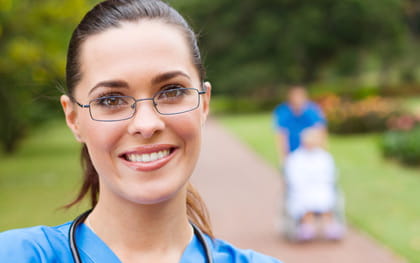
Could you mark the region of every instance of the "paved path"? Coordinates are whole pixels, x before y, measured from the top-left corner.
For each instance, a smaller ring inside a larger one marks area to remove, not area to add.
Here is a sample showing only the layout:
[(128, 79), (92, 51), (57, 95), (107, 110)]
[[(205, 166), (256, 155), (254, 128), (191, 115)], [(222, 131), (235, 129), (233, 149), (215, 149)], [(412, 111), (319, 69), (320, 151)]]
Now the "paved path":
[(276, 222), (281, 203), (281, 181), (275, 169), (268, 164), (239, 141), (214, 120), (210, 120), (206, 125), (202, 152), (196, 172), (192, 179), (193, 183), (198, 189), (208, 206), (216, 236), (226, 240), (241, 248), (250, 248), (278, 258), (287, 263), (300, 263), (304, 262), (319, 263), (339, 262), (344, 263), (370, 263), (374, 262), (387, 263), (394, 263), (405, 262), (365, 235), (351, 228), (343, 241), (336, 243), (323, 242), (306, 244), (291, 244), (282, 239), (280, 235), (276, 230)]

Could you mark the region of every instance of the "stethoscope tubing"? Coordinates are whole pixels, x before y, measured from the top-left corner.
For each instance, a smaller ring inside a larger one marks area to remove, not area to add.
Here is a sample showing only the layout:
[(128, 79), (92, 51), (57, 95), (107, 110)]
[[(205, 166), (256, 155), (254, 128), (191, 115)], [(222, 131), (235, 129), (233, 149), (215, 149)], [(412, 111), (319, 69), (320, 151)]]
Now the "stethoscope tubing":
[(80, 257), (80, 254), (77, 247), (76, 240), (76, 232), (77, 226), (83, 222), (93, 209), (90, 209), (78, 216), (72, 223), (69, 229), (69, 244), (71, 252), (73, 257), (74, 263), (82, 263), (82, 261)]
[[(82, 263), (78, 249), (76, 241), (76, 230), (78, 226), (79, 225), (83, 222), (93, 209), (90, 209), (78, 216), (72, 223), (69, 229), (69, 244), (71, 252), (73, 257), (74, 263)], [(202, 245), (206, 256), (206, 259), (207, 263), (213, 263), (213, 260), (211, 251), (210, 247), (205, 239), (203, 232), (194, 224), (191, 222), (189, 223), (193, 226), (194, 233)]]

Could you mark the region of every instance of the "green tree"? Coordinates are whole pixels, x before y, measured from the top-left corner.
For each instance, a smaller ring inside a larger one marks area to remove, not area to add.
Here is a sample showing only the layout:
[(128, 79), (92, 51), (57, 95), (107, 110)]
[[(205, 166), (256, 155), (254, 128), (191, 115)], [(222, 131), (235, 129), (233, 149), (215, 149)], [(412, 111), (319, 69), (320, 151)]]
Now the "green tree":
[[(47, 118), (58, 111), (57, 89), (63, 82), (66, 46), (70, 36), (72, 28), (76, 25), (90, 5), (88, 0), (69, 0), (65, 1), (47, 0), (0, 0), (0, 58), (0, 117), (0, 147), (7, 152), (13, 152), (17, 147), (19, 141), (27, 132), (31, 126)], [(52, 96), (55, 100), (49, 100)]]
[(227, 1), (223, 0), (201, 1), (186, 0), (178, 3), (184, 12), (189, 15), (196, 29), (202, 32), (201, 39), (209, 75), (216, 87), (215, 91), (233, 94), (244, 93), (258, 93), (265, 87), (273, 91), (279, 83), (296, 82), (310, 83), (321, 79), (323, 70), (334, 67), (336, 74), (357, 74), (358, 68), (366, 53), (371, 52), (379, 58), (386, 57), (383, 63), (388, 63), (401, 54), (407, 30), (404, 22), (403, 1), (399, 0), (316, 0), (312, 1), (296, 0), (266, 0), (262, 1), (246, 0)]

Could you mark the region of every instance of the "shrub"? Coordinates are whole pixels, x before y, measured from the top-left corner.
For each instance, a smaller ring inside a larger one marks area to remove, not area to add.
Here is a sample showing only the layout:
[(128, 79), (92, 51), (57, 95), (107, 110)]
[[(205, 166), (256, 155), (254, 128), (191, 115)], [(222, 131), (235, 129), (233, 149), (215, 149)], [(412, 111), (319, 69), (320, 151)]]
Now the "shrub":
[(418, 125), (420, 125), (420, 116), (412, 115), (414, 114), (402, 114), (400, 115), (395, 115), (388, 119), (387, 125), (389, 130), (402, 131), (409, 131), (413, 129)]
[(405, 164), (412, 165), (420, 165), (420, 127), (419, 125), (412, 129), (408, 131), (394, 130), (389, 131), (385, 133), (382, 138), (382, 150), (385, 156), (389, 158), (394, 158), (401, 162)]
[(397, 105), (391, 100), (375, 96), (376, 97), (369, 97), (363, 100), (355, 101), (344, 99), (335, 95), (331, 94), (329, 95), (317, 100), (324, 112), (328, 121), (329, 129), (332, 133), (345, 134), (358, 133), (379, 132), (387, 130), (387, 123), (390, 118), (398, 114)]
[(389, 131), (385, 133), (382, 137), (381, 145), (384, 156), (390, 158), (394, 158), (405, 164), (412, 165), (416, 165), (420, 164), (420, 117), (412, 114), (403, 114), (405, 115), (394, 116), (388, 120), (388, 125)]

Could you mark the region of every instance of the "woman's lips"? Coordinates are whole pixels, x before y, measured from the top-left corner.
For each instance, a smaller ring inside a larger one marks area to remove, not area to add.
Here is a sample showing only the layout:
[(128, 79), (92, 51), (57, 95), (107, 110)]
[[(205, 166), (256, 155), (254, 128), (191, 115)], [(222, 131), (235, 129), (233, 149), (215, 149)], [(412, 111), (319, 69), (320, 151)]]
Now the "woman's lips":
[(167, 145), (151, 145), (149, 146), (143, 146), (119, 155), (119, 156), (127, 166), (138, 171), (151, 171), (156, 170), (162, 167), (171, 160), (175, 153), (178, 148), (173, 146)]

